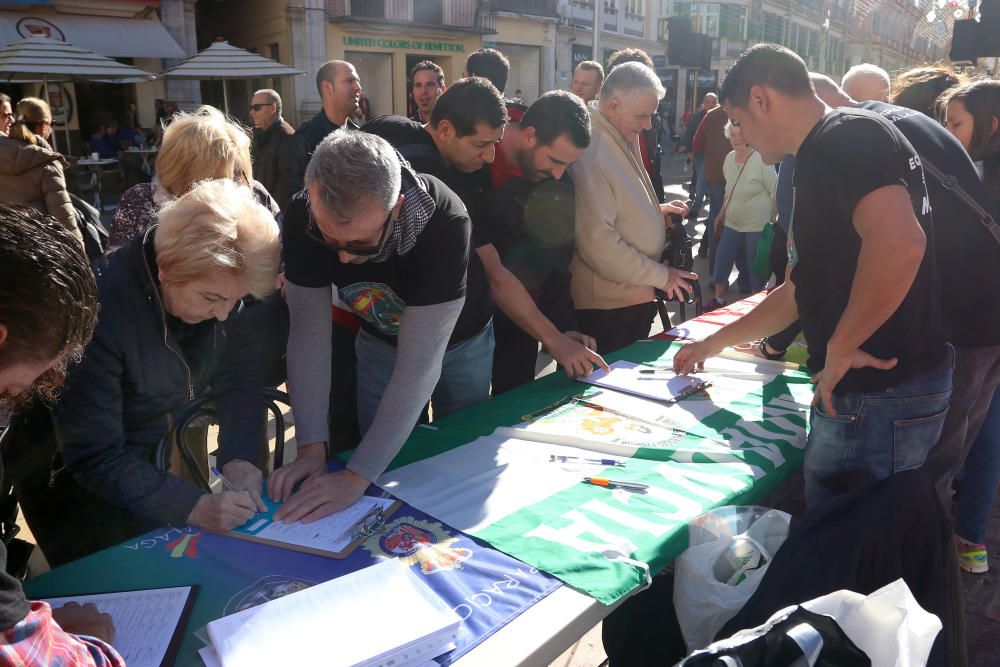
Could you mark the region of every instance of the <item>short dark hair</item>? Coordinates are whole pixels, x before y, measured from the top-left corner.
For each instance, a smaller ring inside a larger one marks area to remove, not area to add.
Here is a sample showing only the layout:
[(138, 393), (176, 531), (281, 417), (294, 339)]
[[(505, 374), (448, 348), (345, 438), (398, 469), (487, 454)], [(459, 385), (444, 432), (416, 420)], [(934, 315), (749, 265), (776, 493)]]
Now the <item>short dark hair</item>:
[(608, 74), (618, 65), (628, 62), (638, 62), (645, 65), (651, 69), (655, 69), (653, 61), (645, 51), (637, 48), (625, 48), (612, 53), (608, 59), (607, 70)]
[(469, 76), (477, 76), (487, 78), (501, 93), (506, 89), (510, 67), (509, 61), (503, 53), (493, 48), (486, 48), (475, 51), (469, 55), (466, 65), (466, 71)]
[(542, 95), (528, 108), (520, 122), (522, 128), (533, 127), (538, 144), (544, 147), (553, 143), (558, 137), (566, 135), (577, 148), (585, 149), (589, 146), (591, 138), (591, 120), (586, 107), (580, 98), (568, 91), (554, 90)]
[(808, 68), (802, 58), (792, 51), (780, 45), (769, 43), (759, 43), (744, 51), (726, 75), (718, 95), (720, 104), (727, 104), (739, 108), (747, 108), (750, 88), (755, 85), (767, 86), (787, 95), (800, 96), (816, 94), (809, 76)]
[(419, 62), (411, 69), (409, 74), (411, 83), (414, 80), (415, 74), (421, 71), (433, 71), (436, 75), (438, 85), (443, 87), (445, 80), (444, 71), (438, 64), (430, 60), (424, 60)]
[(483, 121), (493, 128), (502, 127), (508, 120), (506, 108), (502, 95), (489, 80), (479, 77), (470, 77), (454, 82), (438, 99), (431, 113), (430, 122), (431, 127), (436, 129), (442, 120), (447, 120), (453, 125), (459, 137), (475, 134), (477, 125)]
[(41, 376), (30, 390), (18, 396), (0, 396), (0, 409), (19, 407), (36, 395), (49, 400), (63, 381), (68, 363), (80, 358), (93, 333), (98, 309), (96, 284), (81, 243), (53, 218), (32, 208), (0, 203), (0, 322), (7, 327), (7, 336), (0, 348), (0, 369), (18, 363), (44, 363), (60, 360), (51, 370)]

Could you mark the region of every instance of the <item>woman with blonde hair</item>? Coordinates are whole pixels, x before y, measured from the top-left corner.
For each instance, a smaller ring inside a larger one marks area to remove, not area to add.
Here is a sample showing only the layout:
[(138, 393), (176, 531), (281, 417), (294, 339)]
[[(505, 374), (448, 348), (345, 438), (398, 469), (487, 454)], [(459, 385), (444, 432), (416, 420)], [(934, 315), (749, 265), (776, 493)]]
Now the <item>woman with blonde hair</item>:
[(178, 112), (164, 130), (161, 148), (156, 159), (156, 173), (151, 182), (136, 185), (123, 194), (109, 231), (111, 247), (118, 247), (133, 239), (154, 223), (158, 207), (184, 194), (197, 182), (207, 179), (228, 179), (240, 184), (251, 186), (258, 201), (276, 214), (278, 209), (273, 199), (263, 186), (252, 179), (251, 140), (246, 130), (228, 118), (218, 109), (206, 105), (191, 113)]
[[(266, 460), (264, 380), (253, 329), (243, 307), (244, 297), (264, 298), (273, 291), (280, 257), (279, 230), (271, 212), (257, 202), (251, 190), (228, 179), (203, 181), (159, 210), (156, 223), (125, 247), (95, 262), (101, 316), (82, 361), (69, 372), (63, 393), (53, 409), (60, 460), (33, 481), (17, 487), (27, 521), (51, 565), (67, 562), (160, 526), (189, 524), (217, 532), (232, 529), (261, 509), (262, 468)], [(157, 465), (159, 444), (191, 400), (211, 394), (219, 427), (218, 467), (237, 490), (213, 494)]]
[(28, 205), (55, 218), (62, 226), (73, 233), (82, 242), (82, 235), (78, 227), (76, 214), (67, 189), (64, 171), (68, 164), (61, 154), (52, 151), (45, 139), (51, 132), (51, 113), (47, 104), (42, 100), (35, 98), (24, 98), (17, 106), (19, 118), (10, 128), (6, 137), (0, 137), (0, 202)]

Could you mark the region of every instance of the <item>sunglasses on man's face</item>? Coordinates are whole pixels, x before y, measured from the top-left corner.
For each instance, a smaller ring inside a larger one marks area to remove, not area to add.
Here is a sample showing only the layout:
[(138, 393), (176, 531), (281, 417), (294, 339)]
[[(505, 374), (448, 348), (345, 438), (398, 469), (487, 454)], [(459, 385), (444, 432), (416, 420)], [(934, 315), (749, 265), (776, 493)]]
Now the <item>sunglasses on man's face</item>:
[(276, 104), (274, 103), (262, 103), (258, 104), (251, 104), (250, 107), (251, 111), (255, 112), (259, 112), (263, 108), (273, 106)]
[(327, 241), (320, 230), (310, 206), (309, 213), (309, 219), (306, 229), (306, 235), (314, 241), (326, 248), (335, 252), (342, 252), (356, 256), (369, 257), (379, 255), (383, 249), (388, 236), (388, 231), (393, 225), (393, 210), (390, 210), (386, 220), (382, 227), (378, 241), (375, 245), (365, 246), (341, 245)]

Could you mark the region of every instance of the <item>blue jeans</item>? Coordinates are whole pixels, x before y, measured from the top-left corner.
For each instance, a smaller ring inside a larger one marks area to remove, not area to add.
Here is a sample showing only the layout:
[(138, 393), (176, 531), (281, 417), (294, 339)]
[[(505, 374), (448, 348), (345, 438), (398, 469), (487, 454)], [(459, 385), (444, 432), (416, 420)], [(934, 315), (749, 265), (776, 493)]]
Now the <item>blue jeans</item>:
[(724, 204), (725, 196), (725, 183), (706, 183), (709, 200), (709, 215), (705, 225), (705, 232), (703, 238), (703, 242), (708, 241), (709, 274), (711, 275), (714, 268), (716, 248), (716, 244), (714, 241), (714, 223), (716, 218)]
[(740, 232), (724, 226), (716, 251), (715, 265), (713, 273), (713, 280), (716, 285), (729, 284), (729, 279), (734, 263), (739, 272), (737, 281), (741, 291), (758, 291), (763, 288), (766, 281), (753, 273), (750, 268), (757, 252), (757, 244), (763, 232)]
[(967, 456), (962, 475), (962, 484), (955, 529), (956, 534), (966, 540), (978, 544), (983, 543), (987, 521), (990, 516), (1000, 482), (1000, 389), (994, 395), (985, 419), (977, 436)]
[[(439, 418), (489, 398), (489, 393), (494, 349), (495, 345), (492, 320), (481, 332), (448, 348), (444, 355), (441, 374), (431, 398), (435, 418)], [(362, 435), (371, 427), (377, 409), (394, 370), (397, 348), (361, 330), (356, 338), (358, 416)]]
[[(836, 495), (821, 482), (830, 475), (850, 471), (867, 472), (871, 479), (883, 479), (901, 471), (922, 466), (930, 449), (936, 444), (941, 434), (951, 395), (954, 350), (948, 345), (947, 359), (936, 368), (883, 391), (870, 393), (833, 394), (833, 401), (837, 416), (828, 416), (820, 403), (813, 407), (803, 469), (807, 508), (810, 512), (823, 501)], [(839, 493), (848, 492), (850, 488), (838, 488)]]
[(691, 210), (695, 212), (700, 212), (703, 206), (705, 198), (707, 194), (707, 184), (704, 177), (704, 156), (695, 154), (693, 160), (693, 169), (695, 176), (696, 187), (692, 197), (693, 201)]

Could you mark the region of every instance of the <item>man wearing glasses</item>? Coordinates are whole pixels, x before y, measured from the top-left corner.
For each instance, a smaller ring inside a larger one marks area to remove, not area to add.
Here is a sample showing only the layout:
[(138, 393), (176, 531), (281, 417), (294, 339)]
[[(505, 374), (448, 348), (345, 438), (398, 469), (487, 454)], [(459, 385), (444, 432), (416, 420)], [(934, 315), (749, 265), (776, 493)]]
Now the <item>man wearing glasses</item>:
[[(284, 504), (274, 518), (285, 521), (312, 521), (351, 505), (379, 475), (399, 451), (433, 393), (435, 415), (459, 408), (470, 392), (467, 385), (479, 381), (466, 373), (469, 366), (491, 368), (492, 330), (461, 331), (455, 326), (466, 299), (466, 278), (472, 225), (462, 201), (435, 177), (415, 174), (384, 138), (351, 131), (332, 134), (317, 146), (305, 175), (306, 191), (296, 196), (286, 212), (283, 234), (286, 265), (286, 292), (291, 318), (288, 352), (288, 378), (299, 446), (296, 461), (275, 471), (268, 480), (269, 497)], [(331, 350), (330, 285), (336, 284), (339, 297), (362, 322), (357, 341), (358, 410), (363, 438), (344, 471), (326, 473), (326, 447), (331, 431), (344, 426), (329, 422)]]
[(282, 117), (282, 103), (280, 95), (273, 89), (262, 89), (253, 94), (250, 106), (250, 114), (253, 124), (252, 160), (254, 177), (273, 195), (277, 192), (279, 181), (279, 173), (278, 160), (286, 142), (293, 136), (295, 131)]

